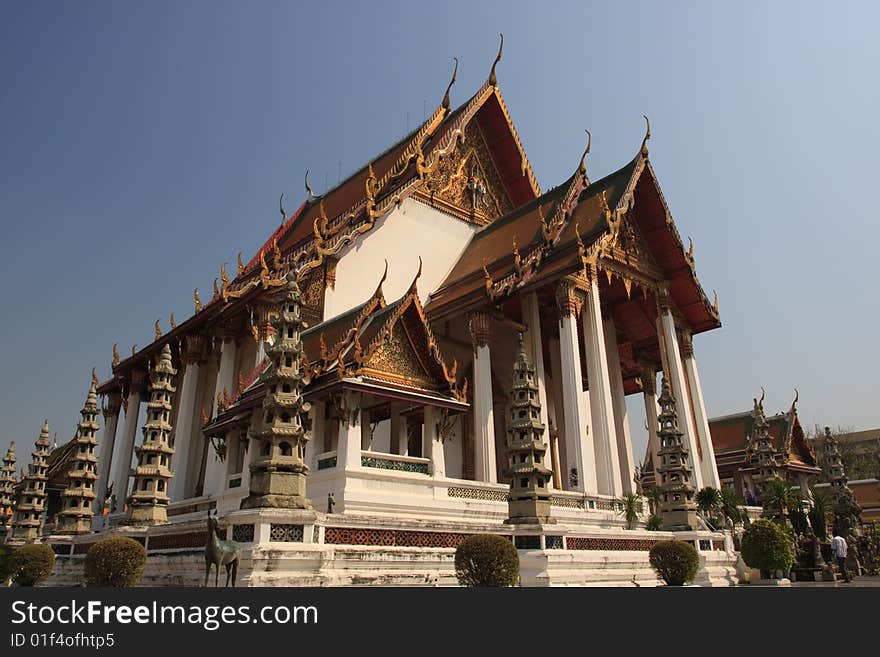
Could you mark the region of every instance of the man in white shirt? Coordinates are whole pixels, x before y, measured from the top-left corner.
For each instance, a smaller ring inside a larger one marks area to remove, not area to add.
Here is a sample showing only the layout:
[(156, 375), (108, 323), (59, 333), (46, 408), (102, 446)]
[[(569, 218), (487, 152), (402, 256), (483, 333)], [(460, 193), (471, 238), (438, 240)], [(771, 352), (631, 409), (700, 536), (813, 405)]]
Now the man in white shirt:
[(850, 583), (851, 579), (846, 566), (847, 544), (844, 538), (835, 533), (831, 541), (831, 549), (840, 571), (844, 578), (845, 582)]

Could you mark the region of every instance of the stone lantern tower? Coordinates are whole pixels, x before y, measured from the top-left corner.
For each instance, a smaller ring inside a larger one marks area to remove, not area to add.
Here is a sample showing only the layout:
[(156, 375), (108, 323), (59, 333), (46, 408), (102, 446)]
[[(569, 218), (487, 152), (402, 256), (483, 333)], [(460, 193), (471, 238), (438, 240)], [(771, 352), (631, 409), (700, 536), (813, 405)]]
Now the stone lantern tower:
[(38, 539), (41, 533), (46, 492), (49, 446), (49, 421), (45, 420), (39, 436), (35, 443), (35, 450), (32, 454), (32, 461), (19, 489), (13, 519), (12, 539), (15, 541), (34, 542)]
[(251, 462), (250, 495), (242, 501), (241, 508), (255, 508), (268, 507), (298, 509), (311, 509), (312, 505), (306, 496), (306, 479), (308, 468), (304, 461), (305, 446), (311, 436), (304, 426), (303, 421), (311, 405), (302, 400), (301, 391), (307, 382), (303, 369), (303, 346), (300, 333), (306, 326), (301, 313), (302, 308), (301, 293), (292, 270), (287, 276), (284, 287), (277, 301), (277, 316), (272, 324), (275, 330), (275, 342), (265, 350), (270, 363), (262, 378), (266, 393), (263, 404), (262, 429), (250, 435), (259, 441), (259, 451)]
[(11, 442), (3, 459), (3, 464), (0, 470), (0, 533), (0, 538), (3, 538), (7, 529), (7, 524), (10, 519), (14, 503), (15, 469), (16, 460), (15, 453), (15, 443)]
[(854, 494), (848, 485), (848, 481), (841, 456), (839, 444), (831, 432), (830, 427), (825, 427), (823, 458), (823, 464), (828, 476), (831, 485), (834, 519), (833, 530), (847, 541), (848, 546), (847, 557), (848, 566), (858, 575), (860, 571), (860, 556), (858, 550), (858, 538), (861, 534), (860, 526), (862, 509), (855, 499)]
[(511, 414), (507, 427), (508, 471), (510, 478), (509, 509), (507, 523), (517, 523), (538, 524), (551, 522), (551, 510), (549, 484), (552, 473), (544, 464), (546, 447), (543, 441), (544, 425), (540, 420), (541, 411), (534, 367), (529, 364), (525, 351), (522, 334), (519, 334), (519, 347), (513, 375)]
[(658, 401), (661, 411), (658, 417), (658, 435), (660, 446), (658, 453), (660, 463), (657, 469), (660, 476), (660, 485), (663, 497), (661, 507), (664, 529), (676, 531), (698, 529), (698, 522), (694, 497), (695, 489), (691, 481), (691, 470), (689, 466), (688, 452), (683, 442), (683, 433), (679, 428), (675, 406), (668, 380), (663, 376), (661, 394)]
[(173, 474), (169, 466), (174, 450), (170, 443), (172, 398), (175, 389), (172, 385), (172, 377), (177, 373), (172, 364), (170, 346), (165, 344), (155, 366), (150, 371), (150, 400), (147, 405), (147, 417), (143, 429), (143, 442), (137, 450), (138, 460), (132, 491), (128, 499), (129, 510), (128, 523), (144, 525), (162, 524), (167, 522), (168, 484)]
[(761, 400), (754, 399), (753, 419), (753, 432), (746, 450), (746, 466), (742, 472), (750, 476), (758, 502), (763, 502), (768, 484), (775, 479), (780, 479), (781, 466), (777, 458), (778, 454), (773, 444), (773, 440), (768, 431), (769, 425), (763, 412), (763, 394)]
[(62, 493), (62, 505), (57, 532), (61, 534), (76, 534), (89, 533), (95, 494), (96, 470), (97, 460), (95, 449), (97, 444), (96, 435), (99, 428), (96, 418), (99, 411), (97, 403), (96, 386), (92, 381), (85, 404), (81, 411), (82, 420), (79, 422), (75, 442), (74, 453), (68, 474), (68, 485)]

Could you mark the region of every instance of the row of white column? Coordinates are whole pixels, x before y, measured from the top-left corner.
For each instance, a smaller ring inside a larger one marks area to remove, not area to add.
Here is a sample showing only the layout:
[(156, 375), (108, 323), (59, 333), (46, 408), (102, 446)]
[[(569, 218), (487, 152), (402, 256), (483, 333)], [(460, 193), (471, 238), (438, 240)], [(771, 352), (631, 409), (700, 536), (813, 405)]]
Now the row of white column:
[[(565, 466), (557, 461), (563, 488), (594, 494), (618, 496), (635, 491), (635, 464), (614, 321), (602, 319), (598, 284), (594, 276), (591, 281), (562, 281), (557, 288), (557, 304), (559, 308), (559, 343), (550, 347), (554, 376), (554, 414), (564, 442)], [(684, 356), (679, 348), (673, 316), (668, 308), (664, 308), (658, 321), (658, 333), (665, 348), (665, 358), (681, 427), (688, 447), (695, 486), (720, 487), (697, 368), (690, 342)], [(497, 482), (488, 320), (486, 313), (473, 313), (469, 319), (473, 343), (473, 389), (475, 480)], [(548, 458), (553, 453), (549, 431), (549, 405), (544, 368), (539, 303), (536, 292), (522, 296), (523, 320), (528, 327), (526, 351), (536, 370)], [(653, 462), (658, 463), (656, 376), (652, 369), (643, 374), (645, 407)], [(584, 394), (579, 339), (583, 340), (589, 390)]]
[[(169, 495), (175, 501), (193, 497), (200, 475), (205, 446), (201, 431), (201, 397), (200, 382), (205, 364), (203, 336), (193, 336), (187, 339), (187, 346), (183, 359), (183, 370), (174, 424), (175, 448), (171, 468), (175, 474), (170, 483)], [(145, 377), (144, 371), (134, 370), (130, 376), (120, 445), (116, 445), (116, 435), (119, 422), (120, 400), (118, 393), (112, 395), (105, 414), (105, 425), (101, 441), (96, 506), (104, 501), (111, 480), (117, 503), (116, 511), (121, 511), (129, 492), (132, 459), (139, 426), (139, 414)], [(226, 392), (231, 395), (236, 389), (235, 368), (239, 355), (239, 345), (228, 335), (221, 344), (219, 369), (214, 384), (213, 401)], [(203, 494), (214, 495), (224, 492), (227, 484), (229, 460), (221, 461), (208, 451), (205, 465)], [(254, 367), (264, 358), (263, 344), (258, 344)]]

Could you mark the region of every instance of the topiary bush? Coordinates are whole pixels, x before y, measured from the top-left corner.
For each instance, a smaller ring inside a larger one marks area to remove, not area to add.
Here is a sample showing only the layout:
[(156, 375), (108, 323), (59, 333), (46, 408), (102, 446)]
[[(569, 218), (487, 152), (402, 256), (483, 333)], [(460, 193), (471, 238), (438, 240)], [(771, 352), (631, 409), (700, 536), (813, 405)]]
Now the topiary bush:
[(663, 520), (661, 515), (657, 514), (652, 514), (649, 518), (646, 523), (646, 529), (649, 531), (658, 531), (662, 529), (663, 524)]
[(133, 586), (139, 582), (143, 574), (146, 562), (147, 554), (143, 545), (130, 537), (118, 536), (113, 536), (99, 540), (90, 547), (85, 557), (85, 577), (87, 586), (114, 587), (122, 587)]
[(10, 560), (10, 569), (12, 581), (20, 586), (32, 587), (48, 579), (52, 572), (55, 562), (55, 553), (48, 544), (30, 544), (16, 548), (12, 553)]
[(660, 577), (670, 586), (681, 586), (695, 577), (699, 566), (699, 558), (696, 548), (689, 542), (674, 540), (669, 541), (658, 541), (651, 549), (649, 553), (649, 560), (651, 565)]
[(772, 575), (778, 571), (785, 574), (790, 571), (793, 560), (793, 552), (790, 538), (779, 525), (768, 519), (762, 518), (751, 523), (744, 532), (741, 543), (741, 552), (744, 560), (748, 566), (759, 569), (766, 575)]
[(455, 554), (455, 571), (460, 585), (470, 587), (506, 587), (515, 586), (518, 581), (520, 566), (517, 551), (510, 540), (502, 536), (478, 534), (466, 538), (457, 548)]

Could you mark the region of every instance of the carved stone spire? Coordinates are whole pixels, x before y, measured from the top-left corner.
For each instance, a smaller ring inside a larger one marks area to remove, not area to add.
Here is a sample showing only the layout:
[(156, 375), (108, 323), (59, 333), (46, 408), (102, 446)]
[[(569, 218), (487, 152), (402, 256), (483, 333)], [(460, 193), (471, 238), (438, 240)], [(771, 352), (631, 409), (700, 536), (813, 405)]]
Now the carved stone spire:
[(99, 409), (97, 403), (96, 385), (93, 381), (90, 386), (86, 402), (81, 411), (82, 419), (79, 423), (75, 440), (75, 449), (68, 473), (68, 485), (61, 494), (62, 506), (59, 516), (58, 533), (65, 534), (80, 534), (90, 532), (93, 503), (96, 494), (94, 486), (98, 476), (96, 470), (97, 459), (95, 451), (97, 444), (96, 436), (99, 426), (96, 420)]
[(540, 422), (541, 408), (534, 368), (527, 360), (522, 334), (520, 332), (517, 358), (513, 370), (513, 383), (511, 397), (511, 415), (507, 427), (508, 469), (510, 484), (508, 523), (522, 523), (535, 524), (552, 522), (551, 515), (549, 483), (553, 472), (544, 465), (546, 447), (543, 441), (544, 425)]
[(765, 491), (770, 481), (781, 478), (779, 474), (781, 467), (777, 458), (778, 454), (773, 444), (773, 440), (768, 431), (769, 425), (764, 412), (763, 405), (764, 394), (760, 400), (754, 399), (753, 418), (753, 430), (746, 449), (746, 464), (742, 471), (750, 475), (753, 483), (756, 501), (763, 502)]
[(127, 522), (131, 524), (148, 525), (167, 523), (168, 483), (174, 473), (170, 469), (170, 463), (174, 450), (170, 443), (172, 428), (171, 421), (172, 395), (176, 390), (171, 383), (176, 371), (172, 365), (170, 346), (166, 342), (150, 374), (150, 399), (147, 405), (147, 416), (143, 428), (143, 442), (137, 449), (138, 462), (131, 494), (128, 499), (129, 511)]
[(0, 532), (5, 535), (7, 524), (11, 518), (12, 510), (15, 501), (14, 496), (16, 455), (15, 454), (15, 442), (11, 442), (3, 459), (3, 464), (0, 470)]
[(45, 500), (49, 449), (49, 423), (46, 419), (39, 436), (35, 443), (35, 450), (32, 454), (32, 461), (19, 489), (13, 519), (12, 539), (15, 541), (34, 542), (38, 539), (41, 533)]
[(661, 513), (663, 520), (663, 528), (667, 530), (692, 530), (698, 528), (696, 505), (694, 499), (695, 488), (691, 482), (691, 471), (688, 458), (688, 452), (682, 438), (683, 434), (679, 427), (675, 405), (668, 380), (663, 376), (660, 394), (658, 401), (661, 410), (658, 419), (659, 428), (658, 433), (660, 448), (658, 452), (659, 464), (655, 464), (662, 492)]
[(841, 455), (839, 443), (831, 432), (830, 427), (825, 427), (823, 458), (823, 467), (828, 476), (830, 482), (833, 501), (834, 523), (834, 532), (844, 537), (849, 547), (847, 558), (849, 567), (857, 566), (858, 560), (857, 542), (857, 538), (860, 534), (859, 526), (861, 522), (860, 515), (862, 510), (849, 486)]
[(312, 509), (312, 504), (306, 496), (306, 478), (309, 469), (304, 460), (306, 444), (312, 437), (303, 424), (311, 405), (302, 399), (302, 389), (308, 381), (303, 370), (303, 345), (300, 332), (307, 326), (302, 317), (302, 299), (295, 273), (291, 270), (277, 302), (277, 316), (273, 322), (276, 337), (274, 343), (265, 350), (271, 364), (261, 378), (267, 392), (263, 404), (262, 429), (250, 435), (259, 441), (260, 450), (251, 463), (250, 495), (242, 501), (241, 508), (257, 508), (268, 507), (298, 509)]

